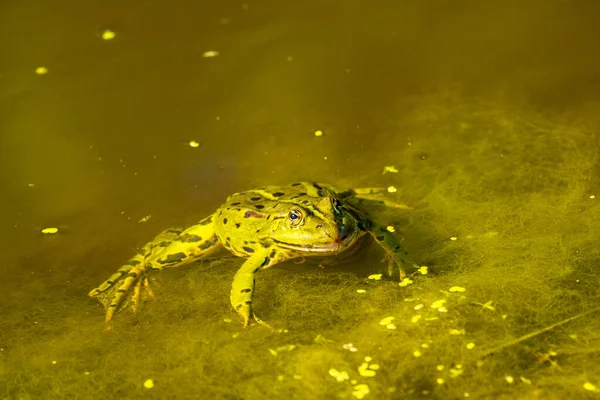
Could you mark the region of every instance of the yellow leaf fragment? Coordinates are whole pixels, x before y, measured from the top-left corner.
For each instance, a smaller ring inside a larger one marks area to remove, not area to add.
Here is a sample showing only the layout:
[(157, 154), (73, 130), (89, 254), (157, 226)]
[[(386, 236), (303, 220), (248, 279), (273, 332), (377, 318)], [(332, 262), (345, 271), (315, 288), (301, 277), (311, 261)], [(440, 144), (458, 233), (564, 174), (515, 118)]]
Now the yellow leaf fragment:
[(394, 166), (384, 166), (383, 170), (383, 174), (385, 174), (389, 172), (392, 173), (398, 173), (398, 171), (396, 167)]
[(322, 130), (316, 130), (314, 133), (314, 135), (318, 137), (323, 136), (323, 134), (324, 134)]
[(458, 286), (454, 286), (449, 289), (450, 292), (465, 292), (466, 289), (462, 287)]
[(354, 388), (353, 395), (358, 399), (363, 399), (366, 395), (370, 393), (369, 385), (365, 384), (358, 384), (354, 386)]
[(358, 368), (358, 371), (361, 376), (366, 377), (372, 377), (376, 375), (376, 371), (368, 369), (369, 368), (369, 364), (367, 362), (363, 362)]
[(101, 36), (103, 40), (111, 40), (115, 38), (116, 34), (115, 32), (107, 29), (103, 31)]
[(382, 318), (384, 319), (380, 320), (379, 324), (383, 326), (390, 324), (396, 318), (392, 316), (388, 316), (390, 317)]
[(391, 226), (388, 226), (386, 227), (387, 231), (392, 232), (392, 233), (395, 232), (395, 228), (394, 227), (390, 225)]
[(428, 267), (426, 266), (421, 266), (418, 270), (418, 272), (422, 274), (422, 275), (426, 275), (428, 272)]
[(505, 375), (505, 381), (506, 379), (507, 383), (512, 384), (514, 383), (514, 377), (510, 376), (511, 375), (507, 375), (506, 377)]
[(56, 234), (58, 232), (58, 228), (57, 228), (51, 227), (53, 228), (46, 228), (41, 231), (44, 234)]
[(199, 142), (193, 140), (189, 142), (189, 146), (193, 148), (196, 148), (200, 146)]
[(594, 392), (598, 391), (597, 387), (593, 384), (589, 382), (585, 382), (583, 385), (583, 388), (586, 390), (590, 391), (594, 391)]
[(387, 188), (388, 192), (393, 193), (397, 192), (397, 188), (393, 186), (390, 186)]
[(412, 317), (411, 320), (412, 323), (416, 323), (423, 317), (420, 315), (416, 315)]
[(473, 349), (475, 347), (475, 343), (471, 342), (472, 343), (468, 343), (466, 346), (467, 349)]
[(45, 67), (41, 66), (36, 68), (35, 73), (39, 75), (44, 75), (48, 73), (48, 69)]
[(373, 274), (368, 276), (368, 279), (377, 280), (381, 280), (382, 274)]
[(532, 381), (529, 379), (522, 376), (520, 376), (520, 379), (523, 383), (528, 384), (532, 384)]
[(456, 237), (450, 237), (451, 242), (452, 241), (455, 241), (459, 239)]
[(334, 377), (338, 382), (342, 382), (349, 379), (349, 376), (347, 372), (345, 371), (339, 371), (333, 368), (329, 370), (329, 372), (330, 376)]
[(147, 379), (143, 384), (144, 387), (148, 389), (150, 389), (154, 387), (154, 383), (152, 379)]
[(430, 307), (435, 309), (438, 308), (442, 307), (445, 304), (446, 300), (444, 299), (439, 299), (441, 300), (434, 301), (431, 305)]
[(404, 278), (399, 284), (399, 286), (404, 287), (409, 285), (413, 283), (413, 281), (412, 280), (408, 278)]

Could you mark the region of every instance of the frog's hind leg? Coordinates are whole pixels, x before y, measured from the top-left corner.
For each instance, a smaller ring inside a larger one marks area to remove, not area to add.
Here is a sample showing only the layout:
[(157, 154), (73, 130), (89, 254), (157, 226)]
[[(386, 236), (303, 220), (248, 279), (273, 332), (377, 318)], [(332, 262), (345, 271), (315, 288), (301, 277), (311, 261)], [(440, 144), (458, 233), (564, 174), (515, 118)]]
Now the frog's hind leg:
[(390, 277), (394, 275), (395, 265), (397, 266), (400, 276), (400, 281), (406, 277), (406, 269), (419, 269), (418, 265), (414, 263), (401, 243), (402, 239), (397, 233), (391, 232), (384, 226), (376, 222), (371, 221), (371, 228), (369, 232), (374, 238), (377, 243), (383, 248), (387, 255), (388, 263), (388, 273)]
[(392, 201), (384, 198), (383, 194), (389, 191), (385, 188), (355, 188), (353, 197), (356, 198), (358, 203), (362, 206), (378, 205), (398, 209), (413, 209), (405, 204)]
[(202, 259), (212, 254), (222, 247), (214, 233), (211, 216), (197, 224), (185, 230), (177, 229), (169, 229), (162, 232), (142, 248), (140, 252), (132, 258), (107, 280), (98, 287), (90, 292), (89, 296), (98, 298), (106, 309), (106, 323), (110, 322), (115, 314), (127, 305), (131, 306), (132, 311), (137, 311), (141, 303), (154, 295), (150, 285), (148, 273), (152, 271), (176, 267)]

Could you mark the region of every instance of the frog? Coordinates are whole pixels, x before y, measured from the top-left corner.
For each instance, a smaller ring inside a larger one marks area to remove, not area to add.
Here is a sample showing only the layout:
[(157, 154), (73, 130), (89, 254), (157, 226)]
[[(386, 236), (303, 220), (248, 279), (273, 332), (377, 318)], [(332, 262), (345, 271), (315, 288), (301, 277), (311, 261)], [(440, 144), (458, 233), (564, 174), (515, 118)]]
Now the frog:
[(288, 260), (303, 260), (307, 257), (327, 258), (341, 256), (370, 236), (384, 251), (390, 278), (397, 270), (401, 281), (405, 278), (407, 268), (418, 268), (402, 244), (403, 238), (395, 231), (369, 217), (364, 209), (369, 206), (381, 206), (408, 209), (406, 205), (381, 198), (385, 188), (368, 188), (340, 189), (327, 184), (311, 182), (297, 182), (289, 185), (266, 186), (233, 194), (212, 214), (187, 229), (170, 228), (158, 234), (104, 282), (89, 292), (89, 296), (97, 299), (104, 305), (106, 329), (110, 330), (114, 315), (128, 307), (135, 313), (145, 301), (156, 297), (150, 279), (154, 273), (165, 269), (178, 267), (217, 255), (221, 251), (226, 250), (245, 260), (234, 276), (230, 292), (230, 303), (246, 329), (252, 322), (271, 327), (257, 315), (253, 305), (255, 290), (255, 274)]

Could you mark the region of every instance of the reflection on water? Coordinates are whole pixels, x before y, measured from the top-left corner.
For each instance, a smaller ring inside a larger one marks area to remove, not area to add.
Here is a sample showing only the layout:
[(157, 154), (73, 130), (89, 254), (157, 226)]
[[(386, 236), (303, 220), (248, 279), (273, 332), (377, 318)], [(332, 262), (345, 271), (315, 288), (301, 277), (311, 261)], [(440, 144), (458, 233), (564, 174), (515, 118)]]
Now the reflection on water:
[[(543, 329), (594, 308), (597, 295), (597, 164), (598, 46), (595, 32), (600, 3), (555, 0), (540, 2), (384, 2), (368, 8), (363, 2), (283, 4), (279, 2), (232, 2), (214, 7), (181, 0), (174, 2), (123, 2), (42, 4), (8, 3), (1, 6), (0, 66), (0, 183), (3, 189), (1, 290), (4, 305), (0, 330), (0, 385), (3, 398), (290, 398), (361, 398), (465, 397), (566, 398), (596, 391), (598, 368), (595, 359), (600, 332), (595, 316), (584, 316), (542, 333)], [(229, 194), (253, 187), (311, 179), (349, 187), (394, 185), (399, 191), (389, 196), (413, 206), (411, 212), (375, 211), (405, 236), (404, 244), (430, 273), (411, 276), (412, 285), (365, 279), (387, 268), (372, 247), (350, 264), (319, 269), (314, 265), (288, 263), (257, 276), (257, 299), (267, 320), (289, 332), (275, 335), (257, 326), (244, 332), (228, 305), (229, 284), (241, 260), (233, 258), (157, 274), (158, 298), (137, 315), (121, 314), (112, 333), (102, 334), (103, 311), (85, 296), (155, 234), (171, 226), (188, 226), (214, 211)], [(393, 315), (394, 330), (378, 324)], [(42, 235), (43, 228), (58, 228), (57, 234)], [(382, 173), (385, 166), (394, 166), (398, 172)]]

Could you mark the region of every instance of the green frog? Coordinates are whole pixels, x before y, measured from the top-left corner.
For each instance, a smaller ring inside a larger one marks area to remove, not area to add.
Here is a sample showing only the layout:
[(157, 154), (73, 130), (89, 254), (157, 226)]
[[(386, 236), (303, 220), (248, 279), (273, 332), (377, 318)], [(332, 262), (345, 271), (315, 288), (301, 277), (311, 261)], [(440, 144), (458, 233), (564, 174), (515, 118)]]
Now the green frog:
[(405, 275), (405, 267), (418, 267), (412, 262), (401, 244), (401, 238), (390, 229), (372, 220), (361, 210), (362, 206), (376, 204), (399, 208), (408, 208), (403, 205), (381, 199), (381, 194), (386, 189), (370, 188), (341, 190), (329, 185), (309, 182), (300, 182), (285, 186), (270, 186), (233, 194), (214, 213), (187, 229), (167, 229), (146, 245), (132, 258), (106, 281), (88, 295), (97, 298), (105, 305), (107, 329), (116, 313), (129, 305), (132, 311), (137, 311), (141, 303), (154, 296), (149, 277), (152, 272), (177, 267), (203, 259), (224, 248), (246, 260), (234, 276), (230, 294), (232, 308), (242, 317), (244, 328), (253, 320), (268, 327), (257, 315), (252, 305), (255, 291), (255, 274), (284, 261), (312, 256), (337, 256), (351, 248), (369, 233), (383, 249), (389, 261), (388, 272), (392, 276), (397, 267), (402, 280)]

